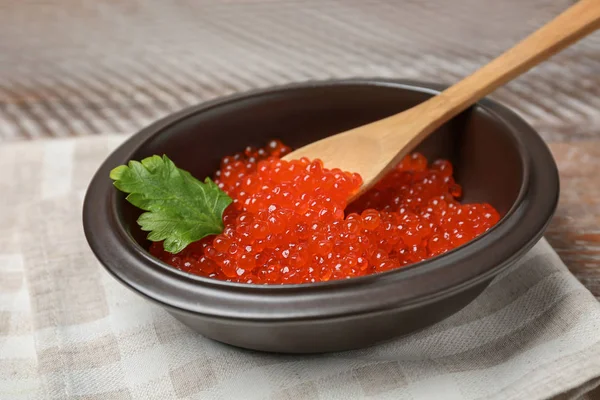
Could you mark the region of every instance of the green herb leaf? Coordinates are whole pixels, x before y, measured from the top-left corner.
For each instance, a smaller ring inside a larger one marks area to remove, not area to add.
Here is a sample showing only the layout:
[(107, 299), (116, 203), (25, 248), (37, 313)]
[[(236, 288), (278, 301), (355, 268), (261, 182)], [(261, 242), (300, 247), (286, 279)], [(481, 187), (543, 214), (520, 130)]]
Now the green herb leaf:
[(178, 253), (191, 243), (209, 235), (221, 233), (224, 228), (222, 219), (224, 210), (233, 200), (208, 177), (203, 183), (195, 178), (188, 172), (178, 168), (166, 155), (162, 157), (155, 155), (140, 161), (131, 161), (126, 165), (118, 166), (109, 173), (116, 188), (128, 194), (127, 199), (131, 204), (145, 211), (137, 221), (142, 230), (150, 232), (147, 238), (152, 241), (164, 241), (164, 249), (171, 253)]

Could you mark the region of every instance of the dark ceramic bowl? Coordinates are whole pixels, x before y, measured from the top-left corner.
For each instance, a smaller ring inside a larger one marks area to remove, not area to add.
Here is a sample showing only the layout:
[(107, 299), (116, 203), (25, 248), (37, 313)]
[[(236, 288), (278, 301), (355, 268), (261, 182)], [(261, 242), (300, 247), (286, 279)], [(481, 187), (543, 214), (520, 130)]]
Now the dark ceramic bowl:
[(458, 182), (464, 186), (464, 202), (490, 202), (504, 216), (498, 225), (474, 241), (442, 256), (398, 270), (354, 279), (313, 284), (274, 286), (234, 284), (187, 274), (153, 258), (147, 251), (149, 244), (135, 222), (140, 212), (125, 201), (125, 196), (113, 188), (108, 174), (111, 169), (132, 159), (138, 160), (154, 154), (167, 154), (177, 165), (201, 179), (217, 170), (221, 156), (239, 151), (248, 145), (264, 145), (269, 138), (279, 138), (294, 148), (338, 132), (388, 116), (420, 103), (440, 90), (440, 86), (403, 81), (362, 79), (298, 84), (229, 97), (189, 108), (157, 122), (132, 137), (106, 160), (91, 182), (85, 200), (83, 215), (85, 234), (95, 255), (111, 274), (132, 290), (163, 307), (177, 319), (207, 337), (237, 346), (264, 351), (295, 353), (313, 353), (353, 349), (370, 345), (426, 327), (455, 313), (474, 299), (498, 273), (512, 264), (539, 240), (554, 211), (559, 191), (557, 170), (550, 152), (538, 134), (512, 111), (490, 100), (484, 100), (437, 131), (418, 148), (429, 158), (447, 157), (454, 163)]

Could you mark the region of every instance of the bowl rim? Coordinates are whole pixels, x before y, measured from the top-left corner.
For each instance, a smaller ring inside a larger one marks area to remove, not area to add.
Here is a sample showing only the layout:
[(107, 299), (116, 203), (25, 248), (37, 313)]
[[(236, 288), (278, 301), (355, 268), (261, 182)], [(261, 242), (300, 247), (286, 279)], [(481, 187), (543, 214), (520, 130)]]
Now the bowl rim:
[[(435, 95), (447, 86), (410, 80), (375, 78), (348, 79), (301, 82), (235, 94), (192, 106), (160, 119), (129, 138), (104, 161), (90, 182), (84, 201), (83, 222), (85, 235), (93, 252), (108, 272), (134, 291), (167, 307), (208, 317), (268, 321), (287, 321), (341, 317), (375, 312), (385, 309), (413, 306), (451, 295), (492, 277), (511, 264), (538, 241), (552, 216), (558, 203), (559, 186), (558, 171), (549, 149), (539, 135), (514, 112), (496, 102), (486, 98), (477, 103), (477, 107), (506, 127), (519, 151), (523, 168), (523, 180), (514, 204), (494, 228), (472, 241), (445, 254), (399, 269), (352, 279), (315, 283), (287, 285), (257, 285), (227, 282), (198, 276), (178, 270), (155, 258), (133, 239), (122, 222), (117, 204), (125, 196), (115, 190), (107, 175), (111, 169), (127, 162), (138, 149), (173, 125), (205, 111), (262, 96), (281, 95), (299, 90), (324, 89), (335, 86), (384, 87)], [(442, 282), (434, 276), (440, 270), (449, 268), (460, 263), (460, 270), (452, 272), (452, 278)]]

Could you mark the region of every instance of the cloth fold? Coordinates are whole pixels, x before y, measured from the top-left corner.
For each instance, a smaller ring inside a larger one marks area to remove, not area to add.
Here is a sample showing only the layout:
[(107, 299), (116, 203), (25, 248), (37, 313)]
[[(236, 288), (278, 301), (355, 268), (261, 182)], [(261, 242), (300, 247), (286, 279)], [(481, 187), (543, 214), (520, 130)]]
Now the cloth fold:
[(0, 308), (0, 399), (159, 399), (182, 398), (213, 399), (446, 399), (516, 399), (577, 398), (600, 384), (600, 303), (574, 278), (545, 240), (540, 241), (517, 265), (498, 276), (482, 295), (460, 312), (423, 331), (370, 348), (341, 353), (312, 356), (273, 355), (243, 350), (214, 342), (191, 331), (163, 311), (126, 289), (104, 271), (87, 246), (81, 224), (81, 205), (88, 182), (100, 163), (125, 137), (106, 136), (7, 144), (0, 148)]

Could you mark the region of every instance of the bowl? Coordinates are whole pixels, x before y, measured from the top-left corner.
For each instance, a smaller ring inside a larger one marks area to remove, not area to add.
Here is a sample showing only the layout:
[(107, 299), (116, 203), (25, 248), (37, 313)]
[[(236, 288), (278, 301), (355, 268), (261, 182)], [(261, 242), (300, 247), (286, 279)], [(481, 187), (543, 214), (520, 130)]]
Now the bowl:
[(556, 207), (559, 190), (557, 168), (548, 148), (538, 134), (516, 114), (498, 103), (486, 98), (436, 131), (418, 149), (430, 159), (447, 158), (455, 165), (455, 176), (464, 189), (464, 202), (490, 202), (501, 213), (502, 219), (495, 227), (471, 242), (441, 256), (393, 271), (352, 279), (311, 284), (271, 286), (230, 283), (188, 274), (155, 259), (147, 251), (149, 243), (135, 221), (141, 212), (126, 201), (124, 195), (113, 188), (108, 172), (114, 167), (155, 154), (166, 154), (180, 167), (201, 179), (218, 169), (220, 157), (240, 151), (247, 145), (262, 146), (271, 138), (277, 138), (294, 147), (394, 114), (417, 104), (438, 93), (442, 86), (401, 80), (354, 79), (295, 84), (245, 93), (201, 104), (166, 117), (134, 135), (108, 157), (92, 179), (84, 201), (83, 220), (86, 238), (97, 258), (112, 275), (135, 292), (159, 305), (184, 324), (205, 336), (224, 343), (255, 350), (288, 353), (317, 353), (355, 349), (379, 343), (429, 326), (459, 311), (479, 295), (496, 275), (514, 263), (540, 239)]

